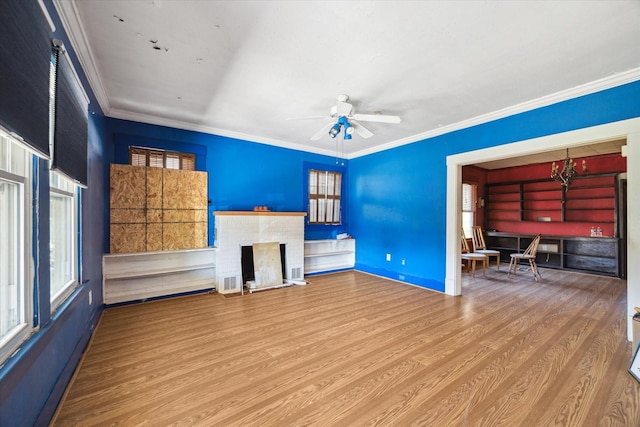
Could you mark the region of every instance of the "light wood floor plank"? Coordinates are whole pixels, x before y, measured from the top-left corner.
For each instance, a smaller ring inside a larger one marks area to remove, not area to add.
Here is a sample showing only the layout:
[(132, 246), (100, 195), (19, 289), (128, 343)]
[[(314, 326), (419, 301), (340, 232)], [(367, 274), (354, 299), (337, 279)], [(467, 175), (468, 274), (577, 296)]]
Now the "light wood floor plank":
[(238, 296), (206, 294), (107, 308), (53, 421), (53, 426), (138, 425), (269, 426), (329, 425), (546, 426), (640, 425), (640, 384), (627, 372), (632, 346), (626, 340), (626, 283), (618, 279), (543, 269), (543, 280), (538, 283), (524, 273), (507, 279), (506, 272), (489, 269), (486, 278), (463, 275), (463, 297), (454, 297), (357, 272), (309, 277), (310, 284)]

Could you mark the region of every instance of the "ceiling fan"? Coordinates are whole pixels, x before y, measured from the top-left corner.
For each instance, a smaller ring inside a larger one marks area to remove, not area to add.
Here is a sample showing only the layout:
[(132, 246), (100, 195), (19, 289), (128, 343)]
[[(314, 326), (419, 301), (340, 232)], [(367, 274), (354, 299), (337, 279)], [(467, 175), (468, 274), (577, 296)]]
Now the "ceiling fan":
[[(362, 121), (388, 123), (396, 124), (401, 122), (400, 116), (396, 116), (377, 114), (360, 114), (354, 113), (353, 105), (348, 102), (350, 96), (343, 94), (338, 96), (336, 105), (330, 108), (330, 117), (334, 119), (309, 138), (312, 140), (318, 140), (327, 132), (333, 139), (343, 130), (345, 140), (351, 139), (354, 132), (363, 138), (370, 138), (374, 134), (358, 122)], [(307, 118), (323, 118), (324, 116), (319, 117), (316, 116)]]

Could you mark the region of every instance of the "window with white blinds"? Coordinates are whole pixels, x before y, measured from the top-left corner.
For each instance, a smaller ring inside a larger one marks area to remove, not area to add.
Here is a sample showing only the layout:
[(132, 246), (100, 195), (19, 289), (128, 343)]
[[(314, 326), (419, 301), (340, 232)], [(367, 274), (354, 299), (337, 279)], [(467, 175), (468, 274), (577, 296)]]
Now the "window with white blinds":
[(462, 186), (462, 226), (466, 237), (472, 237), (472, 227), (474, 226), (476, 205), (477, 187), (475, 184), (463, 183)]
[(187, 170), (195, 170), (195, 155), (190, 153), (184, 153), (167, 151), (163, 150), (139, 147), (129, 147), (130, 164), (134, 166), (140, 166)]
[(0, 129), (0, 332), (0, 366), (32, 332), (32, 290), (33, 278), (28, 259), (31, 249), (33, 223), (31, 219), (32, 205), (32, 175), (33, 155), (28, 152), (21, 143)]
[(337, 172), (309, 169), (309, 187), (308, 218), (309, 224), (341, 224), (341, 194), (342, 174)]

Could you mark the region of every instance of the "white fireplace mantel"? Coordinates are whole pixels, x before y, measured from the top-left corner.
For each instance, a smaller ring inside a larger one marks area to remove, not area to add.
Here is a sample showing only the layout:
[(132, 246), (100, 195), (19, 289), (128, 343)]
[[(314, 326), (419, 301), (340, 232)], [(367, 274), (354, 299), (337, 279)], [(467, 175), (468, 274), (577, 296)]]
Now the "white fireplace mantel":
[(304, 276), (304, 219), (306, 212), (236, 211), (214, 211), (213, 215), (215, 219), (215, 244), (217, 248), (216, 277), (216, 288), (219, 293), (231, 293), (240, 292), (242, 284), (241, 246), (250, 246), (256, 243), (276, 242), (286, 245), (285, 256), (285, 263), (286, 279), (295, 280), (302, 280)]

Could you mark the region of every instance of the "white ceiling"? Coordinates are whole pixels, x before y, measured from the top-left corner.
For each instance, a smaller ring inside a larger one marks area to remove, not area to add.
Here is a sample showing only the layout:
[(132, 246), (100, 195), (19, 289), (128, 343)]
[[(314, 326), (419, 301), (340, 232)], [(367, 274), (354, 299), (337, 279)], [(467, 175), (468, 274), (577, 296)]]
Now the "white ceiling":
[[(315, 1), (53, 0), (102, 109), (107, 116), (217, 134), (325, 154), (354, 157), (584, 94), (640, 79), (640, 1)], [(329, 110), (339, 94), (348, 94), (357, 113), (400, 115), (401, 124), (361, 122), (376, 135), (368, 139), (355, 136), (349, 142), (326, 135), (316, 142), (309, 138), (329, 121)], [(293, 120), (289, 118), (321, 115), (327, 119)]]

